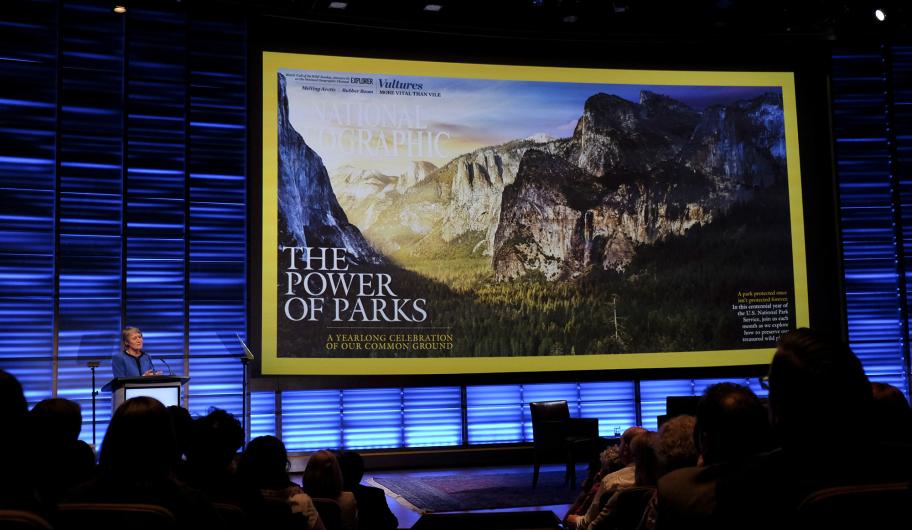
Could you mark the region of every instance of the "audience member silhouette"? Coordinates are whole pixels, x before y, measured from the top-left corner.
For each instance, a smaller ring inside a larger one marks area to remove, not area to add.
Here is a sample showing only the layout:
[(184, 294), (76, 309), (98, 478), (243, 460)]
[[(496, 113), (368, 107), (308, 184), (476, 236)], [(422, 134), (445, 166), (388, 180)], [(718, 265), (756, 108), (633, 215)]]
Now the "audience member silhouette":
[(912, 409), (902, 392), (894, 386), (885, 383), (873, 382), (872, 387), (873, 394), (872, 413), (872, 424), (882, 433), (884, 442), (903, 444), (912, 444)]
[(605, 475), (600, 482), (598, 489), (584, 515), (567, 514), (566, 520), (567, 524), (586, 529), (592, 521), (599, 513), (604, 504), (619, 490), (635, 486), (635, 466), (630, 447), (634, 439), (647, 431), (641, 427), (630, 427), (622, 434), (620, 442), (620, 457), (623, 467), (616, 472)]
[(165, 406), (153, 398), (144, 396), (127, 399), (114, 413), (105, 436), (100, 454), (97, 478), (72, 490), (65, 500), (75, 502), (141, 503), (162, 505), (173, 513), (180, 528), (217, 528), (222, 526), (218, 514), (203, 495), (175, 480), (174, 471), (179, 457), (171, 417)]
[(95, 470), (95, 454), (90, 446), (78, 438), (82, 425), (82, 417), (80, 407), (77, 403), (63, 398), (45, 399), (35, 405), (29, 413), (29, 421), (34, 450), (37, 457), (34, 462), (33, 473), (39, 493), (43, 501), (52, 504), (58, 503), (68, 490), (93, 478)]
[(386, 501), (386, 495), (382, 489), (361, 484), (364, 472), (364, 461), (361, 455), (354, 451), (342, 451), (338, 457), (343, 479), (343, 490), (350, 491), (354, 494), (357, 505), (359, 527), (365, 530), (394, 530), (398, 528), (398, 519), (391, 511)]
[[(638, 520), (640, 530), (790, 528), (796, 520), (797, 506), (809, 493), (827, 487), (864, 483), (908, 481), (912, 475), (912, 410), (903, 394), (893, 386), (869, 382), (858, 359), (845, 344), (804, 328), (781, 336), (769, 370), (769, 414), (749, 388), (729, 383), (710, 386), (698, 404), (697, 417), (680, 416), (665, 423), (656, 435), (636, 426), (625, 431), (618, 451), (623, 468), (600, 476), (588, 506), (584, 516), (569, 514), (567, 520), (589, 530), (633, 530)], [(0, 419), (9, 435), (0, 437), (0, 453), (8, 459), (0, 476), (0, 508), (26, 509), (44, 513), (57, 501), (159, 504), (173, 512), (180, 528), (224, 526), (206, 497), (175, 479), (182, 455), (186, 455), (186, 482), (208, 492), (213, 499), (243, 506), (252, 521), (283, 530), (306, 527), (326, 530), (312, 499), (330, 499), (340, 506), (344, 530), (392, 530), (399, 525), (380, 489), (360, 485), (365, 463), (356, 452), (317, 451), (308, 461), (300, 488), (289, 480), (287, 451), (282, 441), (270, 436), (254, 439), (241, 457), (235, 474), (232, 465), (245, 436), (239, 422), (224, 410), (211, 410), (207, 416), (193, 421), (184, 409), (168, 408), (150, 397), (128, 399), (112, 417), (95, 470), (92, 448), (77, 439), (83, 422), (78, 404), (64, 399), (47, 399), (28, 411), (21, 384), (8, 373), (0, 369)], [(278, 506), (289, 516), (278, 524), (269, 519), (267, 505)], [(852, 432), (864, 435), (846, 442)], [(771, 451), (773, 437), (780, 447)]]
[(172, 405), (167, 407), (174, 429), (176, 443), (178, 454), (178, 461), (176, 465), (175, 473), (177, 478), (185, 482), (187, 481), (187, 456), (192, 432), (193, 420), (188, 410), (178, 405)]
[(357, 530), (358, 524), (358, 512), (357, 503), (352, 492), (343, 490), (343, 480), (340, 466), (334, 454), (326, 450), (314, 452), (309, 458), (302, 477), (304, 491), (316, 498), (322, 498), (334, 500), (339, 504), (342, 514), (343, 530)]
[(744, 461), (745, 465), (730, 477), (718, 482), (715, 520), (720, 528), (787, 528), (796, 521), (795, 515), (798, 505), (809, 494), (822, 488), (863, 483), (903, 481), (910, 478), (909, 460), (912, 454), (907, 447), (891, 447), (883, 441), (871, 424), (872, 389), (859, 360), (845, 343), (802, 327), (781, 336), (769, 372), (769, 401), (771, 422), (781, 449)]
[(732, 468), (751, 456), (771, 449), (770, 429), (766, 410), (757, 396), (748, 388), (730, 383), (721, 383), (708, 387), (698, 404), (694, 434), (694, 442), (700, 454), (701, 467), (687, 467), (670, 472), (659, 480), (656, 513), (656, 527), (660, 529), (709, 528), (716, 501), (715, 491), (717, 482), (731, 472)]
[(193, 420), (187, 450), (187, 482), (207, 495), (212, 501), (240, 505), (247, 500), (244, 495), (236, 474), (235, 461), (238, 451), (242, 447), (244, 440), (244, 432), (240, 422), (232, 415), (225, 410), (212, 408), (207, 415)]
[(569, 525), (568, 518), (572, 515), (580, 516), (585, 515), (601, 486), (601, 480), (607, 475), (621, 469), (626, 466), (621, 464), (619, 445), (612, 445), (601, 452), (599, 456), (600, 468), (594, 472), (590, 472), (584, 482), (579, 494), (564, 516), (564, 522)]
[(27, 421), (28, 408), (21, 384), (14, 376), (0, 368), (0, 420), (4, 428), (4, 433), (0, 438), (0, 454), (4, 459), (3, 471), (0, 475), (0, 508), (39, 511), (44, 513), (45, 509), (40, 502), (37, 491), (34, 486), (31, 466), (35, 457), (28, 442)]
[(634, 438), (630, 445), (630, 449), (635, 467), (635, 486), (618, 491), (605, 502), (598, 514), (589, 525), (589, 530), (633, 530), (637, 528), (649, 503), (654, 495), (658, 472), (658, 456), (656, 452), (658, 444), (658, 433), (646, 432)]
[(658, 431), (658, 435), (655, 439), (656, 444), (658, 479), (672, 471), (685, 467), (696, 465), (699, 457), (694, 440), (694, 433), (696, 421), (693, 416), (681, 415), (668, 420)]
[[(656, 456), (656, 469), (655, 480), (660, 481), (663, 476), (678, 469), (696, 465), (699, 457), (694, 440), (695, 417), (687, 415), (681, 415), (668, 420), (659, 430), (658, 434), (653, 440)], [(654, 493), (643, 515), (639, 528), (646, 530), (651, 530), (656, 527), (657, 519), (657, 497)]]
[[(267, 501), (287, 503), (292, 514), (301, 514), (306, 520), (308, 528), (315, 530), (324, 530), (324, 526), (309, 495), (291, 481), (288, 475), (289, 464), (286, 449), (282, 441), (273, 436), (261, 436), (250, 441), (240, 459), (237, 470), (237, 475), (241, 484)], [(277, 514), (258, 508), (255, 502), (246, 502), (245, 506), (253, 518), (269, 518), (271, 524), (265, 526), (289, 526), (284, 520), (276, 523)]]

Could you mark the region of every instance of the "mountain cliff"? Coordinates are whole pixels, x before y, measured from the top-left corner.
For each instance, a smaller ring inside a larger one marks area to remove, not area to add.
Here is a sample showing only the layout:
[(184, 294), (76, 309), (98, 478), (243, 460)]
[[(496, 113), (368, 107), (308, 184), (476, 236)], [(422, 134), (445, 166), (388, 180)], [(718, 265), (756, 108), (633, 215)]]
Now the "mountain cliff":
[(396, 190), (400, 193), (404, 193), (406, 190), (423, 181), (438, 168), (432, 162), (424, 161), (414, 161), (410, 163), (410, 168), (398, 178), (396, 185)]
[(278, 92), (279, 101), (278, 124), (278, 199), (280, 245), (291, 246), (328, 247), (343, 247), (354, 262), (382, 263), (383, 259), (365, 239), (357, 227), (349, 222), (344, 211), (336, 199), (328, 173), (319, 155), (310, 148), (289, 121), (285, 77), (279, 73)]
[(592, 268), (623, 270), (640, 246), (653, 244), (671, 235), (682, 235), (693, 226), (707, 224), (738, 202), (749, 201), (757, 189), (786, 184), (781, 100), (772, 93), (728, 106), (713, 106), (699, 113), (666, 96), (643, 92), (637, 104), (612, 95), (598, 94), (589, 98), (573, 135), (552, 157), (537, 151), (527, 151), (519, 164), (516, 181), (505, 188), (493, 246), (493, 267), (496, 280), (516, 278), (537, 270), (550, 280), (573, 278)]

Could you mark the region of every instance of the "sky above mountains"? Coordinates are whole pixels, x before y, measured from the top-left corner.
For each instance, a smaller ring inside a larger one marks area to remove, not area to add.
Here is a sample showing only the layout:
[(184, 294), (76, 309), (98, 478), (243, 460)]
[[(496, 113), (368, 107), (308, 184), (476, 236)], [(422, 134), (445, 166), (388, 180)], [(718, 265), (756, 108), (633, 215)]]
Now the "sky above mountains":
[(697, 86), (521, 81), (385, 75), (333, 72), (328, 74), (372, 80), (344, 93), (339, 87), (311, 81), (293, 74), (306, 71), (284, 70), (289, 75), (288, 90), (291, 123), (309, 145), (318, 152), (329, 170), (348, 165), (398, 176), (407, 171), (412, 161), (425, 160), (441, 166), (460, 155), (481, 148), (541, 134), (556, 138), (571, 136), (588, 98), (597, 93), (611, 94), (638, 103), (640, 92), (645, 90), (668, 96), (700, 111), (708, 106), (750, 99), (768, 91), (780, 91), (778, 87)]

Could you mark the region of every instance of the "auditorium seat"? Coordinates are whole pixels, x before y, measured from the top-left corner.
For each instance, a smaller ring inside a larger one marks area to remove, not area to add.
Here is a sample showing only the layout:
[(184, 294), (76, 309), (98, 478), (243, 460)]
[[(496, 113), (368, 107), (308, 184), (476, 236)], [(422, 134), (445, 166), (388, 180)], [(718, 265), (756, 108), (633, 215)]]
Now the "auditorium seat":
[(110, 503), (63, 503), (58, 506), (58, 512), (53, 525), (59, 530), (80, 530), (88, 528), (95, 530), (164, 530), (177, 528), (176, 520), (172, 512), (162, 506), (144, 504)]
[(224, 524), (225, 530), (242, 530), (250, 527), (250, 523), (245, 512), (237, 505), (226, 503), (213, 503), (213, 506), (221, 518)]
[(32, 512), (17, 510), (0, 510), (0, 527), (4, 530), (52, 530), (51, 525), (42, 517)]
[(341, 506), (333, 499), (314, 497), (312, 500), (317, 511), (318, 512), (326, 530), (342, 530), (343, 526)]
[(799, 527), (804, 529), (871, 528), (895, 528), (897, 522), (908, 521), (910, 505), (912, 507), (912, 485), (908, 482), (869, 484), (835, 487), (816, 491), (804, 499), (799, 507), (798, 513)]

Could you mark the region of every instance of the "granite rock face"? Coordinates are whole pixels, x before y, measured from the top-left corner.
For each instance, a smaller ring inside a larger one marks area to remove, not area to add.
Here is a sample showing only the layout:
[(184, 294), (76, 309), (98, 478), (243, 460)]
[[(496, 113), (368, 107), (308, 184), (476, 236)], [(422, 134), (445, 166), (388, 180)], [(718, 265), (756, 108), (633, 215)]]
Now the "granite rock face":
[(403, 193), (410, 188), (423, 181), (438, 168), (432, 163), (427, 161), (414, 161), (410, 163), (410, 168), (404, 173), (400, 175), (396, 183), (396, 189), (399, 193)]
[(493, 245), (493, 267), (496, 280), (515, 279), (536, 270), (550, 280), (571, 279), (593, 267), (622, 270), (631, 262), (638, 246), (652, 244), (671, 235), (682, 235), (693, 226), (709, 223), (737, 202), (750, 201), (757, 189), (773, 186), (786, 178), (781, 99), (771, 93), (729, 106), (709, 107), (701, 114), (666, 96), (642, 92), (639, 104), (601, 93), (588, 99), (573, 136), (550, 155), (533, 149), (524, 153), (514, 182), (506, 185)]
[(320, 156), (308, 146), (289, 121), (285, 77), (279, 73), (278, 158), (278, 182), (279, 244), (286, 246), (319, 247), (344, 247), (350, 259), (357, 263), (380, 263), (384, 261), (363, 236), (358, 227), (350, 223), (335, 194), (327, 171)]

